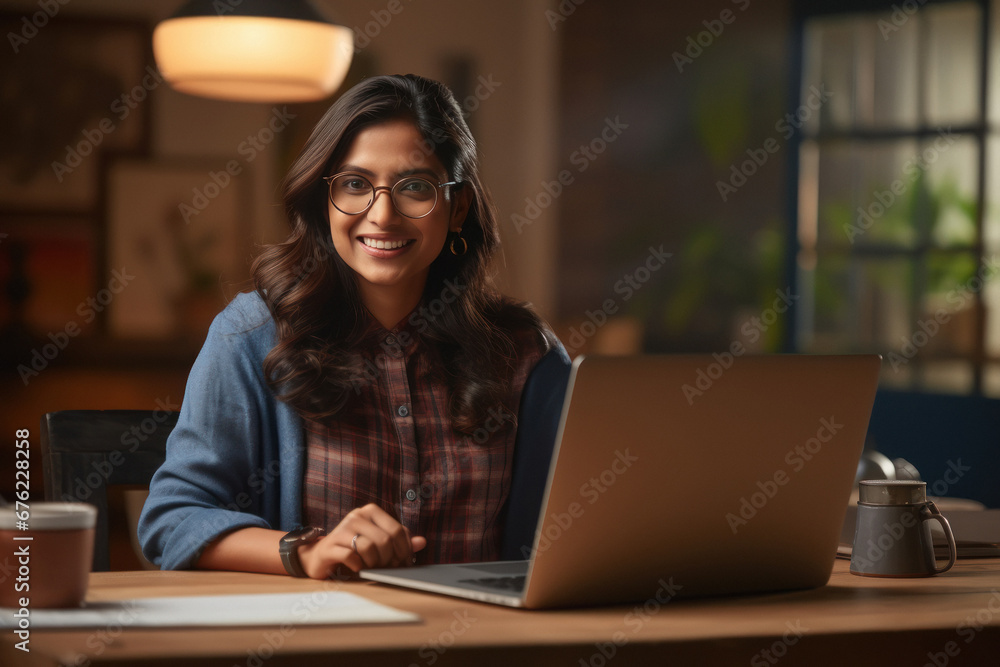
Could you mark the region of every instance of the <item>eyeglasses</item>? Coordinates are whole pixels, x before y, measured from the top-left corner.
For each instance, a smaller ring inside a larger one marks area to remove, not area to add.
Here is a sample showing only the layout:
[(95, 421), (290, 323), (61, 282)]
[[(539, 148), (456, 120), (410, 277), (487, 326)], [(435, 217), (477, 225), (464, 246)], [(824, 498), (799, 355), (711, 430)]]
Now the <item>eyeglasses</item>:
[(398, 212), (405, 217), (416, 219), (429, 215), (436, 206), (439, 188), (462, 185), (457, 181), (435, 184), (423, 177), (407, 177), (398, 181), (392, 186), (374, 186), (366, 177), (352, 173), (341, 173), (322, 179), (329, 183), (329, 199), (338, 210), (347, 215), (356, 215), (366, 212), (373, 204), (378, 190), (388, 190), (393, 204)]

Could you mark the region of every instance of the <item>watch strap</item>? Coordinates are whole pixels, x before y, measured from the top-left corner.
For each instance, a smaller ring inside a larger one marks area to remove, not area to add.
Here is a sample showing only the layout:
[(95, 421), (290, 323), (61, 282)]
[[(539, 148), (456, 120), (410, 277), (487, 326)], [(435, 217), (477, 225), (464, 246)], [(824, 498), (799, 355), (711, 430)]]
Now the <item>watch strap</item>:
[(279, 554), (283, 565), (287, 573), (293, 577), (304, 578), (308, 577), (301, 563), (298, 552), (299, 547), (317, 541), (326, 533), (323, 529), (316, 527), (303, 527), (289, 532), (282, 537), (279, 542)]

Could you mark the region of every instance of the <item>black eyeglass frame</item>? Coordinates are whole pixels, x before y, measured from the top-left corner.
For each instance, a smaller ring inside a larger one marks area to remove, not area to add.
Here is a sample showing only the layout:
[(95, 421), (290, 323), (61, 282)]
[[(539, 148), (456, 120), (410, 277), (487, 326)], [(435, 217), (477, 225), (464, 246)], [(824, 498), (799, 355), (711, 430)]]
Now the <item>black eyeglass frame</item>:
[[(373, 206), (379, 190), (385, 190), (389, 191), (390, 200), (395, 210), (401, 215), (410, 219), (420, 219), (431, 214), (436, 207), (438, 200), (438, 191), (442, 188), (449, 186), (463, 187), (464, 182), (458, 181), (452, 181), (436, 184), (421, 176), (409, 176), (401, 178), (391, 186), (376, 186), (366, 177), (354, 172), (346, 171), (322, 178), (328, 185), (328, 199), (335, 208), (346, 215), (360, 215), (366, 212)], [(395, 189), (399, 184), (415, 180), (420, 180), (434, 187), (435, 200), (426, 214), (418, 216), (409, 215), (403, 212), (396, 203), (394, 196)], [(371, 189), (370, 201), (364, 208), (356, 212), (345, 211), (338, 206), (334, 200), (332, 188), (333, 182), (343, 176), (351, 176), (362, 180), (368, 184)]]

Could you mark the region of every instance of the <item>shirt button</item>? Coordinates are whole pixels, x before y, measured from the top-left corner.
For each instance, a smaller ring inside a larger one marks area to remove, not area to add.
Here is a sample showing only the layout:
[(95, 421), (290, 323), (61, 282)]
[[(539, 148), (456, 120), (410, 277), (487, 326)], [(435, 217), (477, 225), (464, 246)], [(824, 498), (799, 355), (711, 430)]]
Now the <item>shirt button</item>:
[(396, 337), (392, 335), (388, 335), (385, 340), (385, 344), (388, 346), (392, 347), (396, 346), (397, 342), (397, 341)]
[(401, 417), (407, 417), (409, 413), (409, 411), (406, 405), (402, 405), (397, 408), (397, 414)]
[(407, 490), (405, 495), (408, 500), (413, 501), (417, 498), (417, 494), (414, 489), (411, 489)]

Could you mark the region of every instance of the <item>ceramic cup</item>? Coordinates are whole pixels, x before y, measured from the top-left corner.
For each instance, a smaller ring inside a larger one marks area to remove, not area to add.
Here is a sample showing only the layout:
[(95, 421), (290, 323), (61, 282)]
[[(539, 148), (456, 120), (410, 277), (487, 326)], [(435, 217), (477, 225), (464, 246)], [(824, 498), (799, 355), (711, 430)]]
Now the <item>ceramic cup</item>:
[[(949, 524), (925, 494), (926, 482), (907, 480), (865, 480), (860, 482), (856, 529), (853, 545), (850, 571), (855, 575), (885, 577), (925, 577), (945, 572), (953, 566), (956, 558), (956, 544)], [(935, 557), (930, 521), (939, 521), (948, 540), (949, 558), (944, 567), (938, 567)]]
[[(89, 575), (92, 565), (97, 510), (94, 506), (83, 503), (51, 502), (30, 502), (27, 507), (11, 505), (0, 507), (0, 550), (10, 558), (11, 575), (0, 584), (0, 607), (54, 608), (77, 607), (83, 603), (87, 590)], [(27, 529), (21, 528), (21, 520), (27, 525)]]

